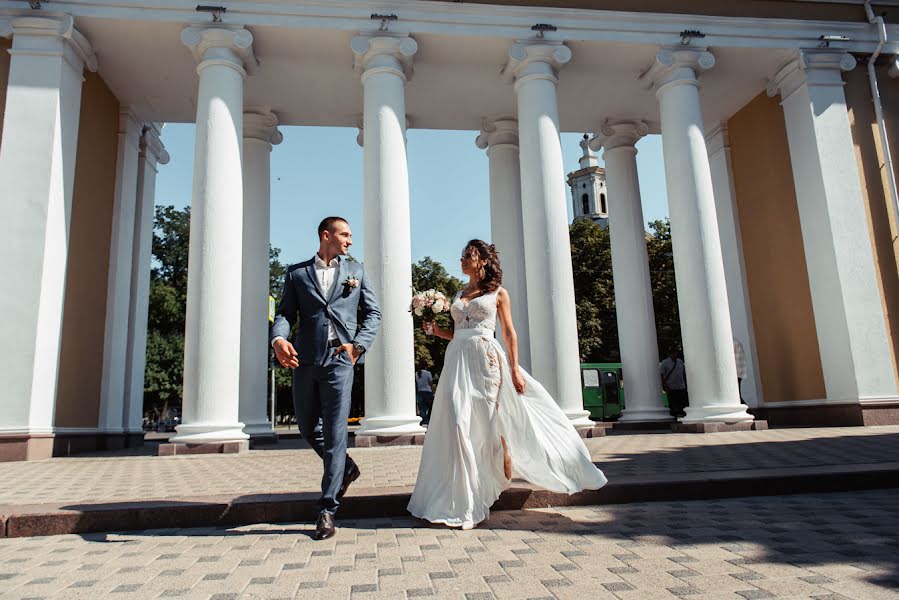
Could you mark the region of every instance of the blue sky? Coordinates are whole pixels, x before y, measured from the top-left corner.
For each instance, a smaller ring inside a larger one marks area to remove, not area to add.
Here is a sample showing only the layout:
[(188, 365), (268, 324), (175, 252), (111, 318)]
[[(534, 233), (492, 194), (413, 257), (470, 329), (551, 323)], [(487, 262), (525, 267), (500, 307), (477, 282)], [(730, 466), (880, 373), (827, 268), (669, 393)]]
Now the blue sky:
[[(272, 151), (271, 220), (271, 243), (282, 250), (281, 262), (294, 263), (311, 256), (317, 247), (316, 227), (323, 217), (336, 214), (348, 219), (354, 230), (353, 255), (364, 261), (364, 240), (362, 214), (362, 148), (356, 144), (356, 128), (281, 127), (285, 140)], [(452, 275), (461, 276), (457, 260), (463, 244), (470, 238), (490, 239), (490, 227), (488, 161), (485, 152), (475, 147), (475, 131), (442, 131), (409, 129), (408, 134), (412, 256), (414, 262), (428, 255), (443, 263)], [(194, 128), (193, 124), (169, 124), (163, 130), (162, 139), (171, 157), (170, 164), (160, 167), (157, 181), (156, 204), (173, 204), (180, 208), (191, 204)], [(639, 141), (637, 157), (645, 221), (666, 217), (667, 207), (660, 135), (653, 135)], [(562, 141), (566, 173), (579, 168), (581, 134), (562, 134)], [(610, 210), (614, 210), (615, 198), (609, 198)]]

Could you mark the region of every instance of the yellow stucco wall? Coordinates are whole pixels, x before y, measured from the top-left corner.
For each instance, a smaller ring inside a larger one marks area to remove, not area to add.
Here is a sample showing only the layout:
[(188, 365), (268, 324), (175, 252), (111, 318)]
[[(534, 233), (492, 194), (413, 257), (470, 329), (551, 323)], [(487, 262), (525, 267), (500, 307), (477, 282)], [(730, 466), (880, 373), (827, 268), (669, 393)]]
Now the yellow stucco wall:
[(55, 425), (59, 427), (97, 427), (98, 417), (104, 336), (107, 277), (116, 168), (118, 117), (119, 103), (98, 74), (87, 73), (83, 88), (72, 210), (58, 390)]
[[(882, 147), (875, 117), (869, 81), (865, 67), (860, 64), (858, 68), (844, 75), (846, 96), (859, 170), (883, 308), (891, 338), (891, 347), (894, 371), (899, 383), (899, 371), (896, 366), (899, 353), (899, 244), (894, 211), (890, 207), (887, 172), (883, 167)], [(878, 69), (878, 85), (881, 91), (884, 119), (887, 124), (890, 151), (894, 161), (899, 158), (899, 81), (890, 78), (885, 67)]]
[(728, 121), (731, 146), (735, 195), (739, 218), (761, 381), (766, 402), (825, 398), (825, 391), (793, 179), (783, 112), (778, 100), (761, 93)]

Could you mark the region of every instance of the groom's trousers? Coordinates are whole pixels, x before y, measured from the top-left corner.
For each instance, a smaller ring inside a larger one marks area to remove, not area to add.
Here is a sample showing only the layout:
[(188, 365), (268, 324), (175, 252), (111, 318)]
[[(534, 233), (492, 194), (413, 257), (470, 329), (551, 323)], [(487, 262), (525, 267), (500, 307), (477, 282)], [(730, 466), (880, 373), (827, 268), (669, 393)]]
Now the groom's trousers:
[(322, 511), (335, 513), (339, 505), (337, 496), (343, 481), (344, 473), (355, 465), (347, 454), (347, 422), (351, 404), (351, 394), (354, 369), (348, 354), (343, 352), (336, 356), (329, 356), (323, 365), (301, 365), (293, 370), (293, 397), (299, 428), (303, 436), (323, 461), (324, 470), (321, 484), (322, 492), (320, 506)]

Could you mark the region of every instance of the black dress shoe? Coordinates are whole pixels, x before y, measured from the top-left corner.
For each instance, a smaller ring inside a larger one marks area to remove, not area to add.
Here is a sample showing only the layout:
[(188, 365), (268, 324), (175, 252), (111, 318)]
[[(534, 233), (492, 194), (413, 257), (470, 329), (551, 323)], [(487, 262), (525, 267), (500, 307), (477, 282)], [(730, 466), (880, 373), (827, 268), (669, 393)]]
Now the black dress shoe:
[(314, 536), (314, 540), (324, 540), (333, 536), (336, 532), (336, 528), (334, 524), (334, 515), (327, 512), (321, 512), (318, 519)]
[(350, 485), (360, 477), (361, 473), (360, 469), (354, 463), (351, 469), (346, 471), (340, 488), (337, 495), (338, 500), (344, 496)]

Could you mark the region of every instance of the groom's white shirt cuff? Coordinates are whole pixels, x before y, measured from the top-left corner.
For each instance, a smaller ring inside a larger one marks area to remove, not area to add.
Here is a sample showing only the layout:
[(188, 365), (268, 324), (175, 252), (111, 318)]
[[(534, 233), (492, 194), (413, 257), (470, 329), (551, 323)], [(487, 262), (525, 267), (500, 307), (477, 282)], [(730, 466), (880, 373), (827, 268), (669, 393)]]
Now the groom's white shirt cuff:
[(272, 339), (271, 344), (271, 345), (273, 348), (276, 341), (286, 339), (282, 336), (276, 336)]

